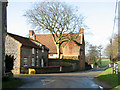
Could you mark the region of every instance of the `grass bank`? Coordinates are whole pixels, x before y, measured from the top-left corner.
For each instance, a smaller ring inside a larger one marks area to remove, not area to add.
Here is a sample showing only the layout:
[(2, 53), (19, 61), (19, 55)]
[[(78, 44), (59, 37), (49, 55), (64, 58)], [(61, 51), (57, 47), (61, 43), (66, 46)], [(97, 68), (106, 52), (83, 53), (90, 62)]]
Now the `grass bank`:
[(14, 79), (2, 81), (2, 87), (3, 89), (8, 88), (15, 88), (21, 85), (22, 85), (23, 82), (19, 79), (15, 78), (12, 78)]
[[(112, 68), (109, 68), (105, 70), (105, 71), (98, 75), (97, 79), (102, 82), (104, 82), (110, 85), (113, 89), (118, 88), (120, 87), (119, 81), (120, 83), (118, 76), (119, 78), (120, 74), (113, 74), (112, 72)], [(119, 71), (120, 71), (120, 70), (119, 69)]]

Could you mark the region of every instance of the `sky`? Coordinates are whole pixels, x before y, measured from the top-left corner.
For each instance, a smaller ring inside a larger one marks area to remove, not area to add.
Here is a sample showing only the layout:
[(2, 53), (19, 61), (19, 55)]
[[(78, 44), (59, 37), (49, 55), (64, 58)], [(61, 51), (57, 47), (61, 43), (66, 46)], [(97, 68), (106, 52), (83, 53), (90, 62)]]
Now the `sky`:
[[(68, 4), (72, 6), (77, 6), (78, 9), (81, 14), (86, 17), (85, 22), (89, 29), (84, 30), (85, 33), (84, 38), (85, 36), (85, 41), (87, 41), (91, 44), (99, 46), (100, 45), (102, 45), (104, 49), (110, 42), (109, 39), (111, 38), (113, 31), (113, 25), (115, 13), (115, 4), (116, 0), (62, 0), (64, 1)], [(42, 1), (40, 0), (8, 0), (7, 15), (7, 31), (11, 33), (19, 35), (24, 36), (26, 37), (29, 33), (29, 30), (34, 30), (28, 22), (27, 23), (26, 17), (23, 16), (27, 10), (33, 7), (35, 1)], [(114, 33), (117, 33), (117, 24), (116, 22)]]

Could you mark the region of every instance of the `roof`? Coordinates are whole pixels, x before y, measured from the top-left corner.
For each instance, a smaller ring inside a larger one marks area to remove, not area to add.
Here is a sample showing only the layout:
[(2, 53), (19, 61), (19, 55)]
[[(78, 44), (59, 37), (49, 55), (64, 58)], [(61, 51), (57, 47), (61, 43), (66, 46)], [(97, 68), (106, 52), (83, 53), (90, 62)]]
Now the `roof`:
[[(39, 35), (36, 35), (36, 40), (40, 41), (42, 43), (45, 45), (49, 48), (49, 53), (57, 53), (57, 49), (52, 37), (52, 35), (51, 34), (39, 34)], [(78, 45), (80, 45), (81, 36), (78, 36), (77, 39), (72, 40)], [(70, 34), (68, 35), (69, 38), (71, 36), (71, 37), (76, 37), (76, 35), (80, 35), (77, 33)], [(63, 43), (62, 46), (65, 46), (66, 45), (66, 42)], [(62, 53), (62, 49), (61, 49), (61, 53)], [(64, 34), (64, 35), (67, 35), (67, 34)], [(61, 47), (61, 48), (63, 48)], [(69, 42), (68, 42), (69, 43)]]
[(45, 44), (47, 48), (48, 46), (49, 50), (49, 53), (57, 53), (57, 49), (55, 44), (52, 38), (52, 35), (50, 34), (46, 34), (44, 35), (36, 35), (36, 40), (37, 40), (44, 44), (44, 46)]
[(41, 47), (42, 46), (44, 46), (45, 49), (48, 50), (50, 49), (38, 41), (36, 40), (30, 39), (31, 41), (35, 43)]
[(32, 47), (37, 48), (42, 48), (36, 44), (34, 42), (33, 43), (31, 39), (17, 35), (10, 33), (6, 33), (13, 38), (18, 41), (24, 46)]

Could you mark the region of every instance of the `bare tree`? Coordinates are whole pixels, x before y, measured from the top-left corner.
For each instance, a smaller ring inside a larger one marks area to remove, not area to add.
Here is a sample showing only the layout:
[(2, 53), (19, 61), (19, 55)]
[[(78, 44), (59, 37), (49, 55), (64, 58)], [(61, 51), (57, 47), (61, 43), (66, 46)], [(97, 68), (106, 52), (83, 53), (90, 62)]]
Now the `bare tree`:
[(27, 18), (28, 22), (32, 24), (37, 30), (46, 31), (50, 33), (51, 33), (53, 40), (57, 48), (58, 58), (60, 58), (60, 45), (61, 47), (62, 43), (67, 42), (69, 41), (77, 38), (79, 34), (73, 37), (73, 36), (69, 34), (73, 33), (80, 28), (84, 26), (83, 21), (84, 21), (84, 17), (81, 15), (77, 15), (76, 12), (77, 10), (72, 9), (71, 7), (64, 3), (60, 2), (38, 2), (40, 3), (36, 3), (34, 8), (29, 10), (25, 13), (25, 15)]
[(107, 56), (111, 59), (109, 60), (113, 60), (114, 58), (114, 60), (118, 58), (118, 35), (117, 35), (112, 39), (114, 40), (111, 39), (110, 43), (106, 48), (104, 54), (105, 52), (106, 56)]
[(101, 55), (102, 57), (101, 50), (103, 49), (102, 45), (99, 45), (98, 48), (99, 56), (100, 66), (101, 64)]

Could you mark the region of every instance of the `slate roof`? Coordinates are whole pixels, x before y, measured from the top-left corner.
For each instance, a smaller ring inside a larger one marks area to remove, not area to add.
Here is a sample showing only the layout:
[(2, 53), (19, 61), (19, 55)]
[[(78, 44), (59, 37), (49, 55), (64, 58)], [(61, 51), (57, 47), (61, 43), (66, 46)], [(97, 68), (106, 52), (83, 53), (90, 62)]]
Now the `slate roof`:
[[(18, 41), (24, 46), (32, 47), (37, 48), (42, 48), (40, 46), (31, 41), (31, 39), (21, 36), (10, 33), (6, 33), (13, 38)], [(38, 41), (37, 40), (37, 42), (38, 42)]]
[[(51, 34), (38, 34), (40, 35), (36, 35), (36, 40), (37, 40), (45, 45), (47, 45), (45, 46), (49, 48), (49, 53), (57, 53), (57, 49), (55, 43), (54, 42)], [(80, 45), (81, 36), (78, 36), (77, 39), (73, 40), (77, 45)], [(80, 35), (78, 33), (74, 33), (67, 36), (70, 37), (75, 37), (76, 35)], [(67, 44), (66, 43), (65, 41), (62, 45), (63, 46)], [(61, 48), (61, 54), (62, 52), (62, 47)], [(64, 35), (65, 35), (65, 34), (64, 33)], [(69, 43), (69, 42), (68, 41), (68, 43)]]

